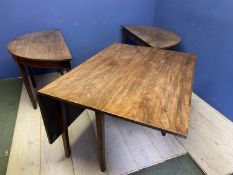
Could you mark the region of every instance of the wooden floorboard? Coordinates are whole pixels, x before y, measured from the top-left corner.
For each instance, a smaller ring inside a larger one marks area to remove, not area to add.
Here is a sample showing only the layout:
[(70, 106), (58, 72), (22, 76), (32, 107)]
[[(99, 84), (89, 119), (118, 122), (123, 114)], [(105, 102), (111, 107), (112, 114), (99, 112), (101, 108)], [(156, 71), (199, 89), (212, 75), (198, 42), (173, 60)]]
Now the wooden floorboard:
[(34, 110), (32, 106), (25, 88), (23, 85), (21, 96), (17, 117), (16, 122), (13, 138), (10, 155), (7, 170), (7, 175), (14, 175), (18, 174), (29, 175), (39, 175), (40, 173), (40, 122), (41, 118), (39, 109)]
[(162, 157), (159, 151), (153, 146), (152, 142), (146, 134), (145, 134), (142, 126), (131, 123), (121, 120), (112, 118), (113, 122), (117, 127), (124, 141), (135, 161), (138, 166), (138, 170), (148, 166), (162, 162)]
[(44, 129), (42, 126), (41, 133), (41, 175), (66, 175), (64, 174), (74, 175), (73, 165), (72, 163), (72, 159), (70, 158), (65, 157), (62, 140), (60, 136), (51, 146), (48, 142), (48, 140)]
[(161, 156), (163, 161), (176, 157), (180, 155), (186, 154), (187, 152), (181, 144), (176, 140), (174, 136), (170, 134), (166, 134), (166, 136), (162, 136), (161, 132), (156, 131), (153, 129), (147, 127), (143, 127), (144, 130), (146, 134), (150, 139), (153, 145), (159, 152)]

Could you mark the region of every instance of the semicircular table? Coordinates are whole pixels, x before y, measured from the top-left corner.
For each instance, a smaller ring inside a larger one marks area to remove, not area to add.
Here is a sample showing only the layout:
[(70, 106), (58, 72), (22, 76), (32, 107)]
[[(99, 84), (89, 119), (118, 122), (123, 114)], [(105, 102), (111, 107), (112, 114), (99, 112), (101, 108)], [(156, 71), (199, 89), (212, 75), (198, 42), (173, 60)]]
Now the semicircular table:
[(31, 71), (31, 68), (35, 67), (38, 68), (53, 68), (66, 69), (66, 71), (72, 70), (71, 69), (70, 61), (72, 58), (71, 54), (64, 40), (62, 33), (58, 30), (52, 30), (48, 31), (36, 32), (19, 37), (14, 40), (10, 41), (8, 45), (8, 52), (12, 55), (18, 66), (21, 74), (29, 96), (33, 107), (35, 110), (37, 107), (37, 101), (29, 81), (28, 76), (30, 77), (33, 87), (36, 88), (36, 84)]
[(137, 45), (142, 46), (147, 46), (155, 48), (166, 49), (174, 49), (181, 41), (180, 37), (175, 33), (161, 28), (149, 26), (138, 26), (126, 25), (122, 25), (122, 43), (126, 43), (127, 39), (129, 39), (136, 43)]

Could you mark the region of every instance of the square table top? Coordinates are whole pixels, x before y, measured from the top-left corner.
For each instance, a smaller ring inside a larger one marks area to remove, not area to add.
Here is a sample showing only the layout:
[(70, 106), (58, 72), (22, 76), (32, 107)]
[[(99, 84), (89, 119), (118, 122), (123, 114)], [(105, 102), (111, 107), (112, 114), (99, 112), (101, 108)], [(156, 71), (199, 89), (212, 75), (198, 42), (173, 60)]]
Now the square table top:
[(38, 92), (40, 95), (44, 95), (70, 103), (80, 105), (87, 108), (96, 110), (143, 125), (183, 136), (187, 136), (188, 129), (193, 77), (194, 75), (195, 55), (147, 47), (135, 46), (123, 44), (113, 44), (69, 72), (45, 87)]

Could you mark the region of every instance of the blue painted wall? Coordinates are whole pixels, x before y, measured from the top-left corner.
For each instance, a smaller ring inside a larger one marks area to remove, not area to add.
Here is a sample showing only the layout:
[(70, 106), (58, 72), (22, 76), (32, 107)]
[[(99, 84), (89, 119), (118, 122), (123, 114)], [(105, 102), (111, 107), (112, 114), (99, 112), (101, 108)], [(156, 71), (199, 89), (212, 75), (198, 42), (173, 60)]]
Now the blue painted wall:
[(195, 78), (194, 87), (194, 91), (211, 105), (217, 109), (230, 119), (233, 120), (233, 9), (232, 11), (233, 4), (233, 0), (188, 0), (184, 1), (178, 0), (157, 0), (156, 18), (155, 24), (172, 30), (179, 34), (182, 39), (182, 43), (178, 49), (182, 51), (197, 53), (197, 60)]
[(148, 0), (144, 1), (140, 0), (104, 0), (100, 1), (90, 0), (70, 0), (69, 2), (64, 0), (53, 0), (49, 1), (43, 0), (38, 1), (22, 0), (18, 1), (8, 0), (2, 0), (0, 3), (0, 79), (19, 76), (18, 68), (11, 57), (7, 52), (6, 47), (8, 41), (18, 36), (31, 32), (55, 28), (59, 28), (63, 31), (65, 38), (74, 58), (72, 62), (73, 67), (79, 64), (100, 50), (113, 42), (120, 41), (120, 24), (134, 24), (157, 25), (174, 31), (180, 35), (183, 41), (178, 50), (189, 52), (197, 53), (197, 60), (194, 87), (194, 91), (205, 100), (233, 121), (233, 97), (232, 93), (233, 81), (233, 10), (233, 0), (194, 0), (188, 0), (184, 1), (178, 0)]
[(37, 1), (25, 0), (1, 0), (0, 3), (0, 79), (19, 76), (18, 68), (9, 54), (6, 49), (8, 41), (18, 36), (36, 31), (58, 28), (63, 31), (65, 38), (73, 56), (72, 66), (76, 66), (106, 46), (114, 42), (120, 41), (120, 24), (140, 24), (153, 25), (155, 20), (155, 8), (156, 4), (155, 0), (148, 0), (144, 1), (140, 0), (103, 0), (99, 1), (93, 0), (72, 0), (68, 1), (64, 0), (41, 0)]

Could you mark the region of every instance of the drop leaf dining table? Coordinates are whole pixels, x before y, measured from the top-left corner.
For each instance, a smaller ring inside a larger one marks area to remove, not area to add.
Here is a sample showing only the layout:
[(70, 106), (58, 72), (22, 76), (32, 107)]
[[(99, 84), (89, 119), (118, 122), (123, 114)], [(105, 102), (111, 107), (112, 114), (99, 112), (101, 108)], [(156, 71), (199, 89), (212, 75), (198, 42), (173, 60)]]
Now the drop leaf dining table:
[(62, 135), (66, 157), (70, 155), (70, 150), (68, 134), (68, 126), (87, 108), (95, 111), (98, 143), (98, 150), (101, 170), (105, 172), (104, 117), (105, 114), (159, 130), (165, 135), (165, 133), (170, 133), (184, 137), (186, 137), (188, 132), (193, 77), (196, 55), (165, 50), (149, 47), (135, 46), (115, 43), (108, 47), (58, 79), (38, 91), (38, 99), (43, 119), (49, 142), (52, 143), (61, 135)]

